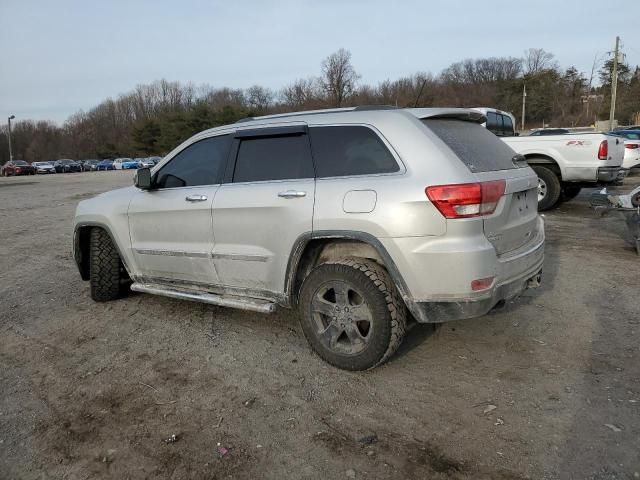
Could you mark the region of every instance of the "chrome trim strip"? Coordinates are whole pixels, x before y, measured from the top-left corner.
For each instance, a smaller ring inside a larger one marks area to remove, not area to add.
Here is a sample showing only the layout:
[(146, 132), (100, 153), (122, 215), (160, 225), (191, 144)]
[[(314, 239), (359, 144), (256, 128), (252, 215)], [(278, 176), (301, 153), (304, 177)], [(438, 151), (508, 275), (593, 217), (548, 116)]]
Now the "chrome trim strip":
[(178, 251), (164, 250), (142, 249), (135, 249), (136, 253), (144, 255), (149, 255), (172, 256), (184, 257), (205, 258), (209, 258), (209, 253), (205, 252), (196, 252)]
[(246, 254), (232, 254), (212, 253), (211, 255), (213, 259), (233, 260), (246, 261), (267, 262), (269, 257), (264, 255)]
[(209, 293), (191, 292), (187, 292), (155, 285), (137, 283), (133, 283), (130, 288), (133, 291), (165, 296), (178, 299), (201, 302), (219, 306), (235, 308), (263, 313), (271, 313), (275, 311), (276, 307), (274, 303), (264, 300), (238, 297), (232, 298)]

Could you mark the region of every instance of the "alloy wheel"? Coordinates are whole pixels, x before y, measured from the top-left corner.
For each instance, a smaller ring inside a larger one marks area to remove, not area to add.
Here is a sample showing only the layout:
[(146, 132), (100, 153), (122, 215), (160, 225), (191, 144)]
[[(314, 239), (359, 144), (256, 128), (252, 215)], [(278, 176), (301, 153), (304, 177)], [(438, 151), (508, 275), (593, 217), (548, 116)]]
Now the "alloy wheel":
[(540, 178), (538, 178), (538, 190), (537, 188), (538, 196), (538, 200), (539, 202), (543, 200), (547, 194), (547, 185), (545, 181)]
[(337, 353), (349, 355), (358, 354), (364, 350), (373, 336), (373, 324), (371, 312), (363, 297), (353, 286), (346, 282), (336, 280), (324, 284), (316, 290), (311, 303), (311, 310), (319, 341), (328, 349)]

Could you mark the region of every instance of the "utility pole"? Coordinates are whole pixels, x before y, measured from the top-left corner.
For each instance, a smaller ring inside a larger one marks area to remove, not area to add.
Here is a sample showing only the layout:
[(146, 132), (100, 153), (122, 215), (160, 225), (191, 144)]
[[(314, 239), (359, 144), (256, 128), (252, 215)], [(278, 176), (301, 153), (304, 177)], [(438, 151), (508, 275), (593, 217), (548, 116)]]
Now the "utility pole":
[(12, 115), (8, 117), (8, 135), (9, 153), (10, 157), (9, 160), (12, 161), (13, 159), (12, 152), (11, 133), (11, 119), (15, 119), (15, 115)]
[(615, 112), (617, 90), (618, 74), (619, 45), (620, 41), (620, 37), (617, 35), (615, 47), (613, 63), (612, 80), (611, 103), (609, 123), (609, 131), (613, 130), (614, 126)]
[(524, 131), (525, 127), (525, 120), (526, 100), (526, 95), (527, 97), (526, 88), (526, 84), (527, 83), (523, 84), (522, 105), (522, 113), (521, 126), (521, 130)]

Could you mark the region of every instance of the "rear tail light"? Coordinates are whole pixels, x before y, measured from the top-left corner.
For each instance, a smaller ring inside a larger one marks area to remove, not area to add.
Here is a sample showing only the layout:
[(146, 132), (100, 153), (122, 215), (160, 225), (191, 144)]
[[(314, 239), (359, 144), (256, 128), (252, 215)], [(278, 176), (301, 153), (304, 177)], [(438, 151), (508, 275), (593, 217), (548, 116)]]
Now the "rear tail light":
[(603, 140), (600, 144), (598, 151), (598, 159), (601, 160), (607, 160), (608, 156), (608, 144), (607, 140)]
[(638, 144), (632, 144), (626, 143), (625, 146), (625, 148), (630, 149), (636, 149), (640, 148), (640, 145)]
[(431, 186), (426, 188), (425, 192), (427, 196), (437, 209), (442, 213), (444, 217), (450, 219), (475, 217), (492, 214), (495, 210), (500, 199), (505, 192), (506, 184), (505, 180), (499, 180), (487, 182)]

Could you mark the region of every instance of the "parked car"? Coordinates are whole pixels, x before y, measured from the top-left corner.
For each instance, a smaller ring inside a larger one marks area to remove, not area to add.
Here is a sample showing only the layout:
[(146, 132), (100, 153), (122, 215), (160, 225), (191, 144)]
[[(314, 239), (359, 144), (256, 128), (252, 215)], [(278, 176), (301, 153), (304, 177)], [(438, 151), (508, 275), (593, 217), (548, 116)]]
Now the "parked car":
[(567, 134), (571, 133), (568, 129), (558, 128), (543, 128), (541, 129), (537, 129), (532, 131), (529, 135), (530, 136), (539, 136), (556, 135)]
[(162, 159), (162, 157), (156, 156), (153, 156), (148, 158), (154, 165), (157, 165)]
[(480, 125), (485, 115), (468, 109), (378, 109), (352, 107), (321, 112), (272, 115), (201, 132), (183, 143), (153, 169), (138, 169), (134, 186), (109, 192), (79, 203), (74, 220), (74, 257), (82, 278), (89, 281), (92, 298), (98, 302), (119, 298), (128, 279), (132, 290), (267, 313), (279, 306), (299, 309), (303, 333), (319, 356), (337, 367), (352, 370), (369, 369), (386, 361), (403, 341), (409, 313), (420, 323), (484, 316), (495, 305), (539, 284), (544, 250), (544, 224), (537, 212), (537, 175), (511, 149)]
[(98, 162), (96, 166), (96, 170), (98, 171), (105, 170), (103, 171), (109, 170), (113, 170), (115, 169), (113, 163), (115, 163), (111, 160), (106, 159)]
[(624, 143), (625, 151), (622, 166), (627, 169), (631, 169), (640, 168), (640, 129), (635, 130), (618, 130), (610, 132), (610, 134), (617, 135), (624, 138)]
[(118, 170), (131, 169), (137, 169), (139, 165), (137, 161), (130, 158), (116, 158), (113, 163), (114, 169)]
[(82, 162), (82, 171), (96, 171), (97, 169), (97, 165), (100, 161), (96, 159), (89, 159), (91, 160), (86, 160)]
[(13, 160), (5, 163), (2, 167), (0, 171), (1, 175), (6, 177), (10, 176), (25, 175), (35, 175), (35, 168), (31, 165), (25, 161), (21, 160)]
[(73, 160), (67, 159), (62, 159), (55, 161), (54, 167), (57, 173), (81, 172), (82, 168), (79, 162)]
[[(502, 141), (523, 157), (539, 176), (538, 200), (538, 209), (542, 211), (554, 208), (564, 201), (568, 201), (576, 197), (583, 187), (605, 186), (619, 184), (628, 171), (623, 168), (624, 146), (620, 138), (616, 136), (593, 132), (567, 133), (548, 135), (518, 136), (513, 128), (509, 133), (506, 123), (502, 123), (503, 127), (500, 134)], [(509, 113), (494, 109), (478, 109), (473, 110), (490, 111), (500, 116), (502, 120), (514, 117)]]
[(55, 174), (56, 172), (55, 167), (48, 162), (43, 161), (41, 162), (33, 162), (32, 165), (34, 167), (37, 174)]
[(147, 167), (150, 168), (156, 165), (155, 164), (154, 162), (148, 158), (137, 158), (135, 159), (138, 163), (138, 168), (143, 168)]

